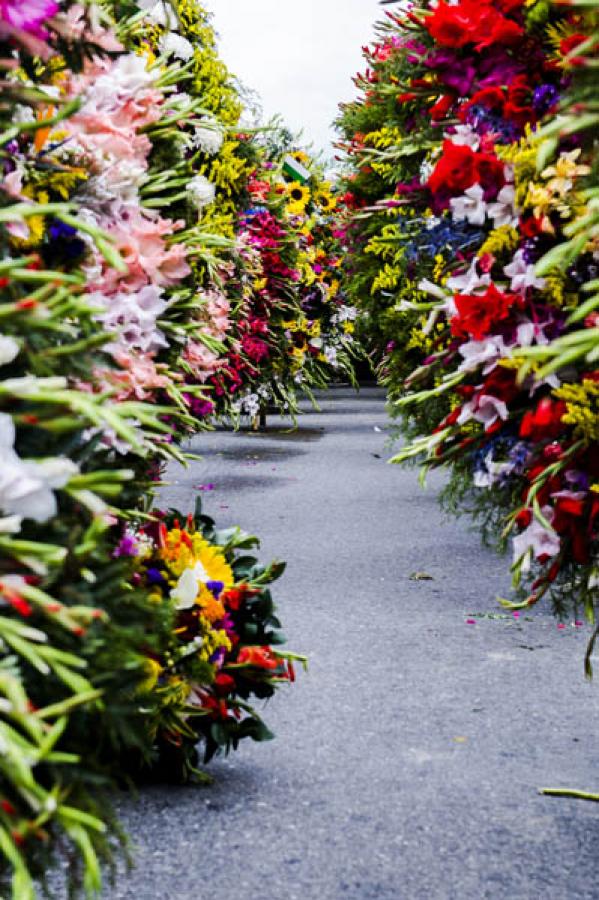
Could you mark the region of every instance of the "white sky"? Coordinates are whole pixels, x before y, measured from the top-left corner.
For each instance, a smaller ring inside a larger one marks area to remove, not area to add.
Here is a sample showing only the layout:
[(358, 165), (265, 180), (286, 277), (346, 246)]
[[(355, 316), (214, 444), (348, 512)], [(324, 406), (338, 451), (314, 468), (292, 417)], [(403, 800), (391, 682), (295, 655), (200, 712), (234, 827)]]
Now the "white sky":
[(352, 99), (356, 93), (350, 78), (365, 67), (361, 55), (361, 47), (371, 41), (374, 21), (383, 18), (384, 10), (375, 0), (250, 0), (206, 0), (206, 5), (214, 14), (214, 25), (219, 35), (221, 56), (231, 71), (248, 87), (258, 91), (266, 119), (279, 112), (293, 132), (303, 129), (305, 143), (311, 142), (330, 156), (333, 131), (328, 127), (336, 115), (338, 102)]

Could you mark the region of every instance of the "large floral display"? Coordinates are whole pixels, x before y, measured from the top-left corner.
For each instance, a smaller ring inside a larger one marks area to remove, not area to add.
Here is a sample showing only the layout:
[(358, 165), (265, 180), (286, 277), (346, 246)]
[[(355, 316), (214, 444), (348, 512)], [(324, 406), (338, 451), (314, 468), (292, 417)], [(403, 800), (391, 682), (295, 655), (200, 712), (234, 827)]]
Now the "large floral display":
[(599, 495), (597, 325), (597, 101), (592, 85), (597, 63), (597, 10), (592, 4), (532, 2), (446, 2), (439, 0), (388, 13), (374, 45), (366, 51), (367, 71), (356, 79), (360, 97), (342, 109), (339, 121), (347, 163), (346, 202), (354, 210), (346, 225), (346, 241), (356, 249), (347, 266), (348, 290), (364, 311), (360, 322), (408, 441), (395, 460), (421, 459), (426, 467), (447, 466), (452, 474), (443, 498), (450, 508), (474, 514), (487, 541), (512, 547), (515, 600), (505, 604), (530, 606), (549, 594), (560, 616), (583, 608), (592, 623), (598, 588)]
[(334, 217), (335, 199), (316, 162), (240, 124), (241, 106), (233, 80), (218, 57), (208, 15), (196, 3), (88, 6), (44, 0), (0, 5), (0, 64), (2, 68), (0, 203), (0, 600), (0, 814), (1, 894), (23, 900), (34, 897), (57, 855), (69, 860), (70, 889), (94, 892), (122, 837), (105, 789), (133, 778), (206, 779), (198, 764), (248, 738), (261, 741), (272, 736), (254, 705), (294, 679), (294, 654), (286, 653), (269, 585), (284, 571), (282, 562), (263, 566), (253, 554), (258, 540), (237, 529), (219, 529), (197, 506), (178, 513), (156, 509), (162, 468), (170, 460), (185, 461), (179, 439), (218, 420), (237, 423), (271, 406), (294, 415), (300, 398), (340, 374), (352, 378), (354, 310), (340, 288), (341, 245)]

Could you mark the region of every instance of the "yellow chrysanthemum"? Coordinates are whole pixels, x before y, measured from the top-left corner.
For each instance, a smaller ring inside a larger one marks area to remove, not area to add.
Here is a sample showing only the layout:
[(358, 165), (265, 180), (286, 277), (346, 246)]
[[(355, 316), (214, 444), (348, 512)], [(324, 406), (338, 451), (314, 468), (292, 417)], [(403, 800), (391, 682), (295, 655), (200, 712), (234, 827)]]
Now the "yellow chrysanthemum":
[(167, 565), (171, 573), (178, 577), (188, 568), (193, 568), (199, 563), (205, 572), (207, 581), (218, 581), (223, 583), (225, 591), (235, 583), (233, 573), (221, 549), (211, 544), (198, 534), (191, 535), (175, 527), (168, 532), (164, 545), (160, 551), (160, 555)]

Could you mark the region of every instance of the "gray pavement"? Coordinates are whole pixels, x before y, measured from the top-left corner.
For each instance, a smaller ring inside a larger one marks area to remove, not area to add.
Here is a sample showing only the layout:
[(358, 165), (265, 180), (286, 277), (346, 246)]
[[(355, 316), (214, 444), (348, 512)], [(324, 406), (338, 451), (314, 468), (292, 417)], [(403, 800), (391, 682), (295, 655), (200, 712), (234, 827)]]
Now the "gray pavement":
[[(187, 471), (173, 467), (164, 500), (185, 510), (192, 509), (198, 485), (212, 483), (216, 489), (204, 493), (206, 510), (223, 525), (236, 523), (261, 535), (263, 556), (286, 558), (289, 568), (275, 589), (290, 647), (310, 656), (310, 671), (268, 704), (264, 717), (278, 735), (274, 743), (245, 745), (237, 754), (210, 766), (216, 780), (213, 788), (144, 788), (138, 801), (121, 801), (121, 811), (134, 843), (137, 868), (105, 893), (116, 900), (233, 900), (252, 897), (281, 900), (544, 900), (599, 898), (595, 870), (599, 833), (599, 805), (539, 796), (538, 786), (566, 786), (599, 791), (597, 751), (599, 685), (584, 682), (582, 664), (588, 629), (558, 628), (547, 611), (516, 621), (511, 617), (465, 622), (474, 613), (500, 613), (494, 598), (508, 589), (508, 563), (483, 549), (465, 521), (445, 521), (436, 504), (437, 475), (422, 492), (415, 471), (389, 466), (383, 392), (370, 387), (358, 396), (341, 388), (324, 397), (321, 413), (306, 411), (296, 433), (285, 433), (276, 418), (266, 435), (218, 432), (197, 437), (192, 448), (205, 455)], [(415, 572), (427, 572), (434, 580), (410, 580)]]

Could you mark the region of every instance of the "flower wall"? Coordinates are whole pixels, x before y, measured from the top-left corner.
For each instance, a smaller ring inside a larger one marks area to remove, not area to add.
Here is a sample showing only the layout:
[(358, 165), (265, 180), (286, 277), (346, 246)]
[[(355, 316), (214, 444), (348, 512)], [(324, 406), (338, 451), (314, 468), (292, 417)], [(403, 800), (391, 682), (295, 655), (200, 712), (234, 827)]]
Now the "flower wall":
[(353, 210), (347, 224), (348, 241), (355, 249), (346, 269), (348, 292), (361, 307), (360, 325), (408, 441), (394, 461), (421, 460), (426, 468), (446, 466), (452, 474), (443, 498), (449, 509), (473, 513), (487, 541), (503, 546), (511, 542), (515, 599), (507, 607), (531, 606), (548, 593), (560, 617), (583, 610), (592, 623), (597, 602), (599, 517), (597, 325), (597, 101), (592, 88), (597, 62), (597, 10), (594, 4), (505, 1), (498, 3), (440, 2), (388, 12), (375, 44), (366, 51), (367, 71), (356, 79), (358, 99), (342, 108), (339, 123), (347, 168), (345, 202)]
[(0, 432), (3, 466), (0, 478), (0, 838), (2, 894), (23, 900), (34, 896), (56, 858), (69, 859), (69, 887), (92, 894), (100, 889), (102, 864), (109, 864), (123, 837), (108, 800), (107, 789), (130, 778), (206, 779), (197, 762), (234, 748), (246, 737), (261, 741), (272, 736), (254, 706), (294, 679), (294, 655), (284, 651), (270, 585), (284, 571), (282, 562), (263, 566), (253, 554), (257, 539), (236, 529), (220, 530), (200, 511), (152, 512), (163, 466), (169, 460), (184, 461), (180, 439), (219, 420), (238, 423), (269, 406), (294, 416), (300, 398), (339, 374), (353, 378), (355, 312), (339, 287), (341, 248), (333, 212), (337, 202), (316, 163), (239, 124), (241, 107), (233, 80), (217, 55), (208, 15), (196, 4), (86, 7), (51, 1), (2, 5), (0, 9), (0, 64), (2, 71), (0, 202)]

